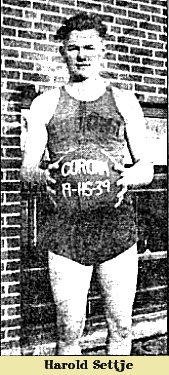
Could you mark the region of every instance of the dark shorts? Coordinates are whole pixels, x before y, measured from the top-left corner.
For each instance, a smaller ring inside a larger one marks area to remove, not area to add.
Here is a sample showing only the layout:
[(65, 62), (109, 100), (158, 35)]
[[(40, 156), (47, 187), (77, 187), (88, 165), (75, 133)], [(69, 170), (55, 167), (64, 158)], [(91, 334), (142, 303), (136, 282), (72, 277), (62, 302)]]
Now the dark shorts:
[(112, 203), (105, 202), (107, 203), (89, 211), (81, 209), (77, 209), (71, 212), (68, 210), (59, 208), (52, 212), (48, 206), (48, 211), (44, 217), (38, 235), (38, 248), (40, 252), (50, 250), (54, 252), (55, 254), (60, 255), (85, 265), (93, 265), (102, 263), (115, 257), (131, 247), (136, 241), (136, 235), (135, 212), (132, 197), (130, 192), (128, 192), (120, 206), (116, 209)]

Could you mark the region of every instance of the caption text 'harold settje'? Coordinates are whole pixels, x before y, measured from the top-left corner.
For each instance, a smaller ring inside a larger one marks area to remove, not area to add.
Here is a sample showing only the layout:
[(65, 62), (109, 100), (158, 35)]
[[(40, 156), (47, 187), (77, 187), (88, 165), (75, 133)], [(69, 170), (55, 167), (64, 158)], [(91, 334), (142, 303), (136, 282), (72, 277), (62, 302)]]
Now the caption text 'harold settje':
[[(89, 369), (88, 362), (87, 360), (76, 360), (73, 362), (65, 362), (59, 363), (61, 362), (55, 362), (52, 360), (44, 360), (45, 364), (45, 369), (52, 369), (59, 370), (64, 369), (62, 370), (71, 369), (78, 369), (80, 370), (85, 369)], [(107, 369), (114, 370), (119, 372), (123, 372), (125, 370), (129, 370), (133, 369), (133, 363), (128, 363), (127, 364), (125, 360), (119, 360), (121, 361), (116, 360), (112, 361), (113, 360), (109, 360), (106, 362), (102, 362), (99, 360), (95, 360), (94, 359), (92, 368), (95, 369)]]

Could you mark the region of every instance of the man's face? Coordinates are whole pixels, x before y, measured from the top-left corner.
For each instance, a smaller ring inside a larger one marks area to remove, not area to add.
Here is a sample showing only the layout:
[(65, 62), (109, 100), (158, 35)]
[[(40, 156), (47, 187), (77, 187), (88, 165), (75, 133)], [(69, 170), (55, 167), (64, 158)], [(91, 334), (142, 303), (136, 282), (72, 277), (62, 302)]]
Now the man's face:
[(103, 57), (103, 45), (102, 40), (99, 36), (98, 32), (94, 28), (89, 30), (85, 30), (81, 31), (74, 30), (70, 32), (69, 36), (64, 45), (64, 53), (69, 71), (71, 77), (76, 80), (83, 80), (88, 78), (99, 73), (101, 68), (101, 64)]

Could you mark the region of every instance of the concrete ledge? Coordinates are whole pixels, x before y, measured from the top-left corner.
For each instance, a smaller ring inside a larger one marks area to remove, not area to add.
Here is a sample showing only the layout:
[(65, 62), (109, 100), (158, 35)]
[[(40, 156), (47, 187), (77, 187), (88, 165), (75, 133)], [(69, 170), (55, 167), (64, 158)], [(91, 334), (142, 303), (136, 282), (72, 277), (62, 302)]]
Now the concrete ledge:
[[(133, 317), (133, 327), (132, 332), (133, 336), (133, 340), (158, 334), (165, 334), (167, 331), (167, 310), (161, 312), (148, 314), (140, 315)], [(102, 347), (105, 343), (106, 338), (107, 334), (107, 331), (104, 327), (103, 329), (99, 329), (90, 334), (83, 336), (81, 340), (81, 344), (82, 350), (88, 349), (96, 347)], [(43, 343), (33, 347), (35, 348), (25, 348), (22, 355), (32, 355), (36, 356), (55, 355), (55, 349), (56, 345), (55, 341), (50, 343)], [(32, 354), (27, 354), (30, 353), (30, 349), (31, 349)]]

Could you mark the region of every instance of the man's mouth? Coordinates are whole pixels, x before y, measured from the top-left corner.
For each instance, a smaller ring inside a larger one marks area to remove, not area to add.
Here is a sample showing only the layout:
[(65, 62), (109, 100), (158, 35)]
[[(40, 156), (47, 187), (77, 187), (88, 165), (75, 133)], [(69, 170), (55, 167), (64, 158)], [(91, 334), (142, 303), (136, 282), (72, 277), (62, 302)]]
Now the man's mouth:
[(85, 67), (89, 67), (91, 65), (88, 63), (79, 63), (75, 65), (77, 66), (77, 68)]

